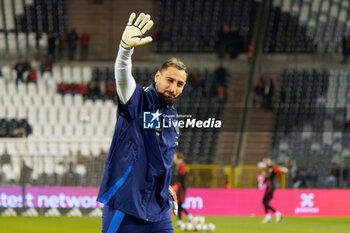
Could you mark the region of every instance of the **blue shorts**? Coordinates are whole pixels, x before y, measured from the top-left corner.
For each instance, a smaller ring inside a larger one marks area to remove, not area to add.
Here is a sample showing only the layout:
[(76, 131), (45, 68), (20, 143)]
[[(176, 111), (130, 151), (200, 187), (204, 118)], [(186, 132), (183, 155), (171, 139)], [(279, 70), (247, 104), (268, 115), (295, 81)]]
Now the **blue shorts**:
[(164, 220), (157, 222), (149, 222), (124, 213), (109, 206), (105, 205), (103, 209), (102, 224), (102, 233), (141, 233), (139, 232), (146, 233), (174, 233), (172, 223), (170, 217)]

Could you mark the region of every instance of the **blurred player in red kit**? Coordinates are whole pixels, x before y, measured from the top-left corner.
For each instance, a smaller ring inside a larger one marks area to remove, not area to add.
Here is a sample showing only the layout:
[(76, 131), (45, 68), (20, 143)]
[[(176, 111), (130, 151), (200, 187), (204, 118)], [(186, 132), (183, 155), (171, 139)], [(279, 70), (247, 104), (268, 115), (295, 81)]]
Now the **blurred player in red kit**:
[(276, 222), (280, 222), (282, 218), (282, 214), (278, 211), (273, 208), (269, 203), (273, 198), (273, 196), (275, 188), (275, 182), (274, 182), (276, 174), (280, 174), (287, 173), (288, 169), (287, 168), (273, 165), (272, 164), (271, 160), (268, 158), (264, 158), (263, 161), (266, 165), (266, 174), (264, 182), (266, 185), (265, 193), (263, 199), (263, 203), (266, 215), (262, 223), (267, 223), (271, 221), (271, 215), (269, 214), (269, 210), (270, 210), (275, 214), (276, 218)]
[(192, 215), (188, 213), (188, 211), (182, 206), (185, 198), (186, 189), (186, 185), (185, 181), (186, 177), (186, 162), (185, 164), (183, 153), (179, 152), (175, 152), (174, 156), (173, 161), (175, 165), (175, 171), (174, 176), (175, 174), (174, 184), (172, 187), (175, 192), (177, 193), (178, 203), (178, 208), (179, 206), (178, 213), (178, 218), (179, 220), (177, 224), (180, 225), (182, 222), (182, 210), (188, 217), (190, 221), (192, 219)]

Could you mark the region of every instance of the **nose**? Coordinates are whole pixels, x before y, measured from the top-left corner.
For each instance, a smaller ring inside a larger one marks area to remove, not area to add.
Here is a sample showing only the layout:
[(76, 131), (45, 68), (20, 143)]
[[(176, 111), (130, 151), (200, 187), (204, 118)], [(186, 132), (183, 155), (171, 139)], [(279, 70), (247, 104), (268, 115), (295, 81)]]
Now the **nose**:
[(176, 85), (177, 84), (173, 83), (171, 85), (170, 83), (169, 91), (175, 95), (176, 95)]

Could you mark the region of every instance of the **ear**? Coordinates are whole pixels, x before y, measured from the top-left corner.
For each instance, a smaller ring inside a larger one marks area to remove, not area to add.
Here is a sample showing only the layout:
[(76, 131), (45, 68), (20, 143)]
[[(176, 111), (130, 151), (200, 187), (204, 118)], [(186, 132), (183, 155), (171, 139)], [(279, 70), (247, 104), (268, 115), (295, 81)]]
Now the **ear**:
[(161, 75), (161, 72), (158, 70), (154, 77), (154, 81), (157, 83)]

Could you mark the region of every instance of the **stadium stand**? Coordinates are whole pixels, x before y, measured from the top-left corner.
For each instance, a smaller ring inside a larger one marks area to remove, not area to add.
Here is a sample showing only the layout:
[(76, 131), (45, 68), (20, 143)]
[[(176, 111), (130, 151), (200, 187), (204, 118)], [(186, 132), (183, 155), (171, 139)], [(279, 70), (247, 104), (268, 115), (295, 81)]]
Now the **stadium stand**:
[(312, 1), (308, 0), (273, 0), (270, 12), (269, 21), (267, 28), (267, 34), (264, 49), (265, 52), (272, 53), (282, 53), (286, 52), (299, 53), (324, 52), (340, 52), (342, 47), (342, 40), (344, 36), (349, 35), (350, 31), (349, 5), (349, 1), (327, 0), (316, 0)]
[(343, 160), (348, 167), (349, 165), (350, 150), (347, 141), (350, 135), (347, 126), (347, 122), (349, 119), (349, 93), (350, 84), (348, 80), (349, 75), (349, 71), (341, 70), (294, 70), (283, 72), (279, 80), (279, 88), (274, 116), (273, 134), (270, 146), (269, 155), (276, 161), (283, 164), (287, 157), (296, 163), (298, 167), (302, 168), (309, 172), (313, 170), (318, 171), (318, 179), (316, 187), (326, 187), (325, 180), (334, 164), (340, 164)]
[(215, 0), (206, 1), (198, 0), (182, 1), (170, 0), (172, 1), (157, 0), (155, 3), (155, 15), (154, 19), (157, 26), (154, 36), (155, 40), (153, 47), (153, 51), (158, 52), (212, 52), (217, 50), (217, 48), (222, 41), (218, 41), (218, 35), (220, 30), (223, 25), (227, 25), (229, 29), (237, 28), (239, 34), (243, 39), (244, 44), (240, 49), (245, 52), (251, 39), (253, 25), (255, 18), (255, 0), (236, 0), (232, 1), (228, 0), (213, 1)]
[(0, 53), (4, 54), (8, 52), (12, 54), (23, 53), (40, 48), (46, 48), (47, 44), (47, 36), (50, 32), (55, 33), (58, 35), (63, 35), (67, 29), (67, 21), (65, 5), (65, 0), (24, 0), (26, 1), (18, 0), (13, 1), (11, 0), (3, 0), (0, 5)]
[[(20, 163), (22, 152), (26, 154), (32, 162), (30, 166), (33, 170), (34, 178), (42, 173), (44, 168), (52, 173), (58, 169), (61, 173), (65, 170), (58, 165), (61, 160), (69, 155), (69, 150), (76, 154), (79, 149), (86, 155), (97, 157), (102, 149), (105, 151), (109, 148), (109, 138), (111, 138), (114, 128), (108, 122), (114, 122), (116, 106), (111, 100), (106, 101), (98, 100), (94, 101), (88, 100), (84, 101), (82, 95), (74, 95), (70, 94), (62, 95), (56, 92), (57, 84), (63, 80), (72, 80), (76, 82), (84, 81), (88, 82), (91, 77), (91, 67), (76, 67), (72, 68), (68, 66), (59, 67), (55, 67), (51, 73), (45, 72), (41, 77), (40, 75), (36, 84), (32, 83), (25, 84), (21, 82), (16, 87), (14, 79), (14, 71), (9, 67), (5, 66), (1, 68), (3, 76), (0, 78), (3, 90), (0, 94), (1, 105), (6, 107), (0, 111), (3, 117), (10, 123), (7, 129), (8, 133), (13, 131), (10, 127), (16, 127), (16, 120), (26, 119), (32, 128), (32, 134), (30, 134), (25, 142), (20, 139), (0, 143), (2, 148), (7, 148), (9, 152), (15, 159), (13, 169), (21, 167)], [(18, 182), (19, 172), (18, 168), (13, 176)], [(19, 124), (24, 124), (26, 121), (21, 120)], [(91, 138), (99, 139), (91, 142)]]

